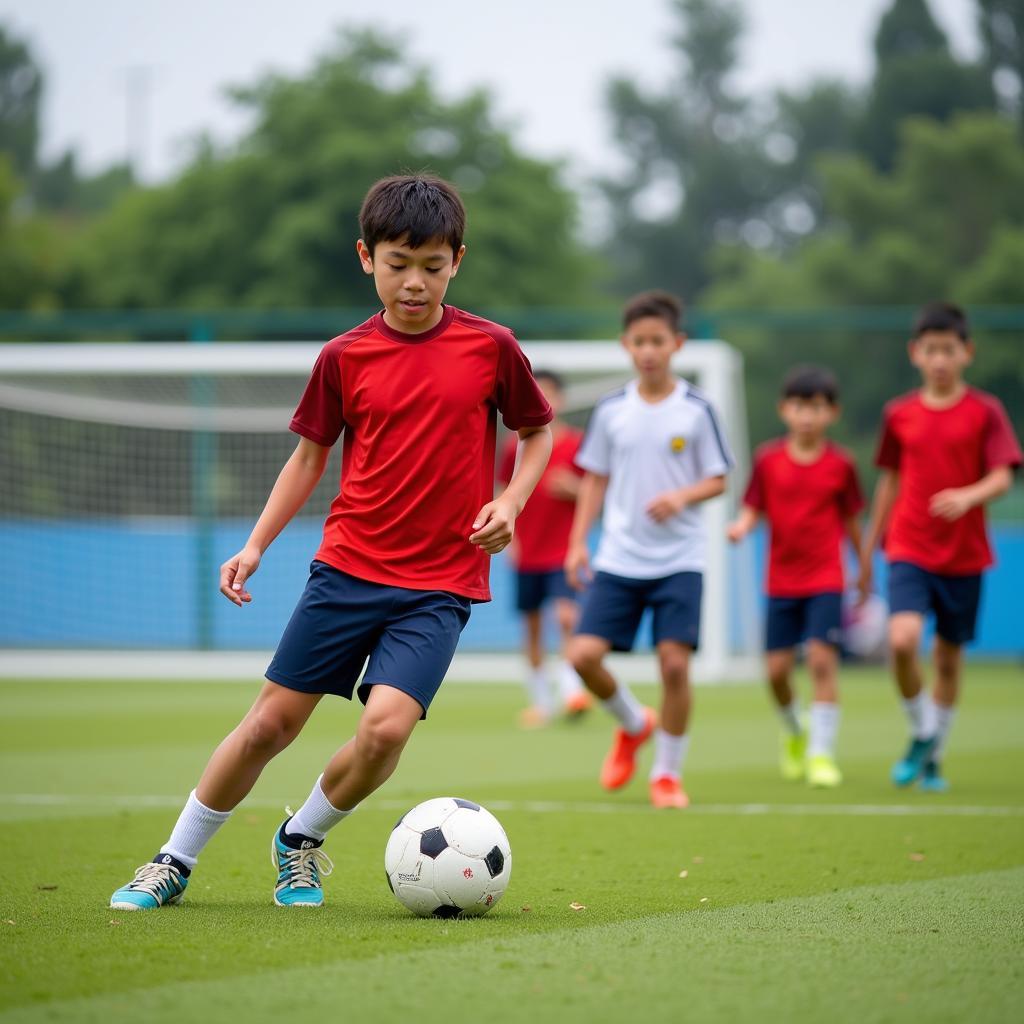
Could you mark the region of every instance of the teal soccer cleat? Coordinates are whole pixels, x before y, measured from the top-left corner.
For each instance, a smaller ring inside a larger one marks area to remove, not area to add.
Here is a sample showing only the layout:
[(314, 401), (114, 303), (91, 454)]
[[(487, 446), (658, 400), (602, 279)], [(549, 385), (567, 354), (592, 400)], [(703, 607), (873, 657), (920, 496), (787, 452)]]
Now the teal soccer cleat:
[(903, 787), (910, 785), (922, 774), (925, 764), (929, 761), (936, 742), (935, 737), (927, 739), (912, 739), (910, 744), (903, 758), (895, 763), (891, 770), (891, 779), (896, 786)]
[(321, 843), (306, 836), (286, 834), (285, 829), (289, 817), (275, 833), (271, 849), (271, 860), (279, 872), (273, 900), (278, 906), (295, 907), (320, 907), (323, 903), (321, 877), (333, 873), (333, 863), (320, 848)]
[(936, 793), (943, 793), (949, 791), (949, 782), (941, 775), (941, 767), (939, 763), (930, 759), (924, 766), (919, 782), (919, 786), (922, 791)]
[(180, 903), (188, 883), (189, 869), (183, 864), (167, 854), (159, 854), (154, 860), (139, 867), (132, 882), (114, 892), (110, 901), (110, 908), (125, 910), (147, 910)]

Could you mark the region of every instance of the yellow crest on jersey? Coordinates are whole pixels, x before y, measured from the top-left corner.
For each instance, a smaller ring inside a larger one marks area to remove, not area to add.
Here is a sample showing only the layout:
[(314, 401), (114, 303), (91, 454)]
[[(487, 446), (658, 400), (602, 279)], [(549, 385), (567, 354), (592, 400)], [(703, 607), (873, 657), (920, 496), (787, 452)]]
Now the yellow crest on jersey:
[(670, 441), (670, 448), (672, 452), (677, 454), (682, 452), (685, 449), (687, 442), (685, 438), (677, 435), (672, 437)]

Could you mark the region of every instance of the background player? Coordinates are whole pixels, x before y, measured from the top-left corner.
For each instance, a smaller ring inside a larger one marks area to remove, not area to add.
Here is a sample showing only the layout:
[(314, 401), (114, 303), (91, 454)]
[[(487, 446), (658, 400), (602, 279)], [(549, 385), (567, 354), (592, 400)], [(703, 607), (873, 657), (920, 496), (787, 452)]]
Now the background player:
[[(839, 719), (838, 676), (843, 581), (842, 540), (848, 536), (857, 554), (861, 541), (858, 515), (864, 503), (853, 458), (828, 439), (827, 432), (839, 415), (837, 380), (830, 371), (817, 367), (797, 367), (786, 376), (778, 409), (788, 435), (758, 448), (739, 516), (728, 528), (728, 538), (735, 543), (747, 535), (763, 516), (770, 530), (767, 588), (766, 660), (769, 682), (784, 725), (780, 767), (786, 779), (806, 778), (812, 786), (838, 786), (841, 776), (834, 756)], [(797, 647), (804, 640), (813, 689), (808, 743), (791, 683)]]
[[(564, 382), (556, 372), (537, 369), (534, 376), (557, 417), (551, 424), (553, 445), (549, 463), (528, 504), (516, 522), (515, 536), (509, 552), (516, 567), (516, 607), (523, 617), (525, 651), (528, 667), (527, 687), (530, 703), (521, 716), (522, 725), (533, 728), (549, 722), (553, 712), (553, 702), (544, 662), (543, 609), (550, 601), (559, 633), (561, 661), (557, 671), (560, 701), (567, 717), (576, 718), (589, 709), (592, 700), (566, 657), (567, 644), (578, 619), (577, 597), (565, 578), (564, 564), (581, 474), (574, 462), (583, 433), (558, 418), (564, 406)], [(497, 478), (506, 487), (513, 478), (519, 439), (512, 436), (503, 449)]]
[[(245, 586), (267, 548), (312, 493), (323, 472), (331, 447), (345, 430), (342, 475), (305, 591), (282, 636), (260, 695), (239, 726), (218, 745), (160, 853), (110, 898), (112, 908), (151, 909), (180, 900), (202, 849), (254, 785), (266, 764), (294, 739), (326, 692), (350, 698), (366, 662), (357, 696), (366, 704), (355, 736), (332, 756), (304, 804), (279, 827), (271, 842), (278, 873), (273, 900), (280, 906), (319, 907), (323, 900), (321, 877), (333, 867), (320, 849), (327, 832), (390, 777), (415, 725), (425, 714), (446, 673), (473, 601), (488, 600), (489, 557), (509, 544), (515, 521), (550, 456), (550, 408), (509, 330), (441, 303), (463, 257), (464, 208), (454, 188), (437, 178), (404, 176), (380, 180), (370, 190), (361, 209), (358, 254), (364, 272), (372, 275), (384, 310), (323, 348), (290, 426), (300, 436), (245, 547), (221, 567), (221, 592), (240, 607), (252, 599)], [(492, 500), (496, 408), (523, 440), (516, 473), (502, 497)]]
[[(1013, 468), (1021, 465), (1021, 449), (1001, 403), (994, 396), (968, 386), (962, 378), (975, 353), (965, 312), (950, 303), (933, 303), (920, 311), (909, 346), (909, 358), (921, 375), (922, 387), (887, 404), (875, 461), (881, 470), (862, 551), (861, 579), (870, 580), (873, 552), (882, 535), (889, 566), (890, 643), (895, 677), (912, 734), (906, 753), (892, 768), (893, 783), (905, 787), (919, 778), (922, 788), (943, 792), (948, 786), (940, 767), (961, 686), (963, 645), (974, 639), (982, 572), (993, 563), (985, 525), (984, 505), (1011, 488)], [(933, 649), (935, 680), (931, 701), (926, 697), (918, 656), (926, 614), (935, 615), (936, 631)]]
[[(585, 470), (566, 559), (567, 576), (576, 589), (589, 582), (577, 631), (570, 644), (570, 659), (586, 684), (621, 725), (602, 768), (601, 783), (608, 789), (620, 788), (633, 776), (637, 749), (656, 731), (658, 717), (610, 674), (603, 661), (610, 650), (630, 651), (644, 610), (651, 607), (662, 687), (662, 707), (650, 784), (651, 801), (658, 807), (685, 807), (689, 801), (681, 782), (691, 704), (689, 661), (698, 644), (703, 571), (706, 563), (706, 540), (699, 503), (722, 493), (733, 460), (714, 410), (699, 389), (673, 375), (670, 359), (685, 343), (680, 327), (681, 303), (668, 293), (652, 292), (635, 297), (624, 309), (622, 341), (638, 374), (625, 387), (602, 398), (593, 411), (576, 463)], [(591, 571), (586, 538), (604, 503), (603, 532)]]

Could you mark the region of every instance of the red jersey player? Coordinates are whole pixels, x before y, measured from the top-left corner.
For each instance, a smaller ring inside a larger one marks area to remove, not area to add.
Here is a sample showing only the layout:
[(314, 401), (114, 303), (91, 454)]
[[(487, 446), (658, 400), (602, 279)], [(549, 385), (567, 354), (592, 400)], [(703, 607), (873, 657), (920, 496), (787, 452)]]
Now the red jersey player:
[[(363, 200), (357, 253), (364, 272), (372, 276), (384, 310), (323, 347), (290, 426), (299, 438), (245, 547), (221, 569), (221, 592), (239, 607), (253, 599), (245, 587), (268, 546), (309, 497), (324, 471), (331, 446), (343, 435), (344, 454), (339, 493), (332, 503), (306, 588), (284, 633), (256, 702), (240, 724), (217, 748), (160, 853), (110, 898), (115, 909), (151, 909), (180, 901), (200, 851), (254, 784), (266, 764), (295, 738), (325, 693), (358, 697), (365, 705), (355, 736), (330, 759), (305, 802), (273, 835), (272, 852), (277, 871), (273, 901), (282, 906), (319, 907), (323, 900), (321, 877), (333, 867), (320, 848), (327, 832), (389, 778), (416, 723), (424, 716), (443, 678), (474, 601), (487, 601), (489, 557), (509, 544), (516, 519), (543, 471), (551, 450), (550, 410), (511, 331), (441, 303), (463, 257), (464, 208), (453, 187), (433, 177), (403, 176), (379, 180)], [(497, 410), (522, 441), (515, 475), (501, 497), (492, 499)]]
[[(582, 473), (574, 463), (583, 433), (558, 419), (564, 403), (564, 380), (553, 371), (537, 370), (534, 375), (557, 418), (552, 422), (553, 446), (550, 461), (528, 505), (518, 519), (511, 553), (516, 569), (516, 607), (523, 617), (529, 677), (527, 686), (530, 703), (520, 718), (525, 727), (545, 725), (552, 716), (552, 701), (544, 663), (542, 607), (551, 600), (560, 634), (561, 662), (558, 669), (559, 694), (566, 716), (576, 718), (589, 709), (591, 701), (576, 672), (564, 656), (579, 614), (574, 592), (565, 578), (563, 567)], [(506, 487), (513, 477), (518, 447), (517, 438), (511, 437), (503, 452), (498, 473), (499, 482)]]
[[(837, 675), (841, 640), (841, 602), (844, 583), (842, 552), (843, 538), (848, 536), (856, 553), (860, 544), (858, 514), (864, 505), (852, 456), (828, 440), (826, 432), (838, 415), (838, 385), (832, 372), (816, 367), (798, 367), (786, 377), (778, 412), (788, 429), (786, 438), (763, 445), (757, 452), (740, 515), (727, 531), (734, 543), (747, 535), (762, 516), (770, 527), (766, 645), (769, 682), (784, 724), (780, 766), (784, 778), (806, 778), (811, 785), (833, 787), (842, 780), (834, 755), (839, 716)], [(790, 680), (797, 646), (806, 640), (806, 657), (813, 684), (809, 737), (804, 732)]]
[[(882, 536), (889, 567), (890, 643), (896, 680), (912, 732), (906, 753), (891, 769), (893, 783), (904, 787), (919, 779), (923, 789), (940, 792), (948, 788), (940, 767), (960, 688), (963, 646), (974, 638), (982, 574), (993, 562), (986, 532), (984, 506), (1011, 487), (1013, 469), (1021, 465), (1021, 449), (1001, 403), (993, 396), (968, 386), (962, 376), (974, 357), (974, 347), (964, 311), (949, 303), (933, 303), (919, 313), (909, 345), (910, 359), (922, 377), (922, 387), (886, 405), (876, 459), (881, 471), (862, 552), (862, 577), (869, 578), (873, 552)], [(931, 701), (925, 695), (918, 658), (925, 614), (935, 615), (936, 629), (934, 644), (935, 682)]]

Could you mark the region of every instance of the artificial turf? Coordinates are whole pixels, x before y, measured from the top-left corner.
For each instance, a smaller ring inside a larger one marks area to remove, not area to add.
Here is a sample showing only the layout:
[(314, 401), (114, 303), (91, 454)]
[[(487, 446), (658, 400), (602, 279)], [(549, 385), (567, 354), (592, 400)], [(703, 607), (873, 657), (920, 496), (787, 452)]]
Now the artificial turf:
[[(611, 728), (597, 712), (584, 722), (525, 734), (514, 727), (519, 687), (446, 685), (388, 785), (331, 835), (326, 848), (335, 861), (323, 911), (289, 911), (273, 906), (269, 842), (287, 803), (300, 804), (327, 757), (352, 732), (356, 711), (344, 701), (324, 702), (296, 743), (277, 759), (204, 855), (180, 907), (133, 915), (108, 909), (109, 894), (162, 842), (212, 748), (247, 708), (256, 687), (216, 682), (0, 682), (3, 885), (0, 901), (0, 1021), (215, 1021), (238, 1015), (249, 1024), (299, 1014), (305, 1019), (547, 1021), (1015, 1021), (1024, 1002), (1024, 684), (1019, 667), (972, 666), (947, 761), (953, 791), (943, 796), (891, 789), (886, 770), (906, 739), (897, 703), (883, 672), (845, 672), (840, 761), (847, 779), (837, 792), (813, 791), (775, 776), (776, 726), (763, 693), (753, 685), (699, 689), (686, 781), (694, 804), (686, 813), (651, 810), (642, 776), (618, 795), (604, 794), (595, 781)], [(388, 892), (381, 861), (387, 836), (400, 811), (436, 794), (471, 797), (496, 811), (510, 837), (514, 861), (510, 890), (490, 915), (470, 922), (413, 919)]]

